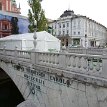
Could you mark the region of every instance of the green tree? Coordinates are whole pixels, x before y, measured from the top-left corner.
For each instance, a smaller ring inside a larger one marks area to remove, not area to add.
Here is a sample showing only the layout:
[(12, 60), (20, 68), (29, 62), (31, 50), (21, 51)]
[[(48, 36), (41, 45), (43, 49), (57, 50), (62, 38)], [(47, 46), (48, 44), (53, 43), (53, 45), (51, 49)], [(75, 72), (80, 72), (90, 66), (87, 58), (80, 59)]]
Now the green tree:
[(34, 26), (35, 28), (34, 21), (35, 20), (37, 21), (37, 25), (36, 28), (37, 26), (37, 31), (43, 31), (43, 30), (47, 31), (48, 27), (47, 23), (47, 19), (46, 19), (44, 11), (41, 7), (41, 1), (43, 0), (29, 0), (28, 2), (31, 8), (28, 10), (28, 18), (30, 23), (29, 28), (29, 32), (34, 32)]

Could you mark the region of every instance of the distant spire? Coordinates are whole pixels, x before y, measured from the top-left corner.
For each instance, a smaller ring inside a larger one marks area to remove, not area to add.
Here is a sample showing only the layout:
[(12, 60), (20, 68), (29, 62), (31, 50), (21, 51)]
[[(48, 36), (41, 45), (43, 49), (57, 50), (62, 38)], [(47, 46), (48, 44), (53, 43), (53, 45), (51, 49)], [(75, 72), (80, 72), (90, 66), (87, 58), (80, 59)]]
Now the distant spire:
[(70, 10), (70, 0), (68, 2), (68, 10)]

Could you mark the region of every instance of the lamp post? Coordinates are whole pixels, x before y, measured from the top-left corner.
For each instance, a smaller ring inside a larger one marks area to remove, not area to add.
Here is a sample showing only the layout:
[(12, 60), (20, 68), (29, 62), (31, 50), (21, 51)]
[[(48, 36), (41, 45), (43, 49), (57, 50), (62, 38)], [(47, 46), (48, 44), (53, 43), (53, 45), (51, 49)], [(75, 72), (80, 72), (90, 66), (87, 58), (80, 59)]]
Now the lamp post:
[(36, 42), (37, 36), (36, 32), (37, 28), (37, 22), (34, 18), (34, 37), (33, 35), (34, 41), (33, 40), (34, 48), (35, 52), (36, 50), (37, 40)]
[(96, 45), (96, 41), (94, 37), (94, 48)]
[(87, 34), (85, 34), (85, 48), (87, 47), (87, 43), (86, 42), (87, 42), (86, 38), (87, 40)]

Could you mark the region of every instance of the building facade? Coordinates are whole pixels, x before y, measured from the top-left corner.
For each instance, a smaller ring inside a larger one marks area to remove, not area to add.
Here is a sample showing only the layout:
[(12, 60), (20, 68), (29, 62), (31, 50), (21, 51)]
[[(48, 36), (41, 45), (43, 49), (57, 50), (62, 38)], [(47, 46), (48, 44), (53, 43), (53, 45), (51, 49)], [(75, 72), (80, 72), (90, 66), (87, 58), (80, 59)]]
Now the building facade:
[(8, 36), (14, 34), (19, 34), (28, 33), (28, 32), (29, 28), (28, 30), (29, 23), (28, 18), (19, 14), (15, 13), (8, 12), (0, 11), (0, 38)]
[(72, 46), (77, 47), (77, 46), (82, 47), (91, 47), (102, 46), (106, 45), (107, 35), (107, 29), (106, 27), (91, 19), (85, 16), (79, 15), (74, 14), (74, 11), (68, 10), (67, 10), (60, 16), (61, 17), (57, 19), (59, 20), (55, 20), (49, 23), (49, 25), (52, 29), (51, 33), (57, 37), (61, 40), (62, 45), (68, 46)]
[(18, 8), (17, 9), (17, 5), (15, 0), (0, 0), (0, 10), (14, 13), (20, 14), (20, 8), (21, 10), (20, 5), (20, 3)]
[[(12, 34), (16, 34), (13, 32), (16, 32), (17, 35), (18, 31), (19, 29), (20, 31), (19, 25), (20, 27), (18, 20), (20, 20), (19, 17), (21, 17), (20, 12), (21, 14), (20, 10), (21, 8), (20, 7), (20, 3), (18, 8), (17, 9), (17, 5), (15, 0), (0, 0), (0, 38), (3, 37), (8, 36)], [(16, 22), (11, 19), (16, 18), (17, 20), (17, 22)], [(23, 18), (23, 16), (21, 19), (25, 20), (28, 18)], [(15, 30), (15, 28), (18, 29), (17, 32)], [(20, 25), (22, 26), (25, 24)], [(23, 32), (18, 32), (20, 33), (24, 32), (22, 31)], [(14, 26), (15, 25), (17, 26)]]
[(0, 20), (0, 38), (3, 37), (7, 37), (5, 36), (11, 35), (11, 31), (12, 27), (11, 21), (10, 21), (7, 19), (4, 19)]

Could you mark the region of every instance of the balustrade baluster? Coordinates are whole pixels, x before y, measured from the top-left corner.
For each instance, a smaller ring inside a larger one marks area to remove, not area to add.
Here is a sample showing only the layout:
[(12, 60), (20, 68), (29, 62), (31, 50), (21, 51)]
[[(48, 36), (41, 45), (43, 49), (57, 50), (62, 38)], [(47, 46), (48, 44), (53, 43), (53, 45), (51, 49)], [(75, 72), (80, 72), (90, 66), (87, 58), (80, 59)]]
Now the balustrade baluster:
[(52, 65), (52, 59), (53, 55), (51, 53), (50, 58), (50, 62)]
[(70, 61), (70, 57), (72, 56), (67, 56), (67, 65), (69, 68), (71, 64)]
[(55, 64), (55, 54), (53, 54), (53, 64)]
[(73, 63), (73, 56), (70, 56), (70, 67), (72, 67)]
[(49, 56), (49, 61), (51, 65), (51, 53)]
[(41, 61), (43, 64), (43, 52), (41, 55)]
[(46, 63), (46, 53), (44, 53), (44, 63)]
[(100, 69), (100, 61), (99, 60), (101, 59), (97, 59), (97, 61), (96, 70), (99, 71)]
[(90, 68), (88, 69), (93, 70), (93, 58), (90, 58), (91, 62), (90, 60), (89, 67)]
[(46, 56), (46, 63), (48, 63), (48, 55), (47, 52), (45, 58)]
[(43, 54), (39, 53), (39, 62), (43, 61), (42, 60), (42, 55)]
[(43, 64), (45, 61), (45, 54), (43, 52)]
[(55, 66), (57, 63), (57, 55), (55, 53)]
[(84, 57), (83, 62), (83, 68), (86, 69), (87, 67), (87, 59), (88, 58)]
[(76, 67), (76, 56), (73, 56), (73, 62), (72, 66), (75, 67)]
[(45, 53), (45, 63), (47, 63), (47, 53)]
[(47, 62), (49, 65), (49, 54), (47, 54)]
[(56, 65), (60, 64), (59, 63), (59, 58), (58, 60), (59, 56), (57, 53), (56, 58)]
[(81, 57), (78, 57), (78, 61), (77, 64), (78, 68), (81, 68)]
[(53, 61), (52, 61), (54, 65), (55, 63), (55, 54), (53, 54)]
[(49, 63), (51, 63), (51, 55), (49, 53)]

